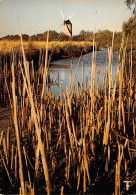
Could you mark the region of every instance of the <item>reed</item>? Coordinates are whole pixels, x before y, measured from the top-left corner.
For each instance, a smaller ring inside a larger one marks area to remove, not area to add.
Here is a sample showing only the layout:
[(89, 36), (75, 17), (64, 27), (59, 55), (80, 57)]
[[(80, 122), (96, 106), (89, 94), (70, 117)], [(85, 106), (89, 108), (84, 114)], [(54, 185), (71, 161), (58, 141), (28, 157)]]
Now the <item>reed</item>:
[(12, 87), (13, 100), (14, 110), (14, 122), (16, 134), (17, 146), (18, 150), (19, 164), (19, 171), (20, 181), (22, 193), (23, 195), (25, 194), (24, 183), (23, 169), (22, 160), (21, 152), (20, 141), (19, 131), (17, 117), (17, 112), (16, 108), (17, 110), (17, 105), (15, 91), (15, 81), (14, 66), (14, 62), (12, 65), (12, 80), (13, 78)]
[[(94, 50), (92, 62), (92, 69), (91, 73), (88, 66), (87, 80), (85, 85), (85, 77), (84, 66), (82, 63), (82, 83), (74, 83), (80, 62), (78, 64), (72, 81), (72, 61), (71, 68), (69, 87), (63, 92), (60, 86), (60, 94), (56, 99), (49, 89), (49, 69), (48, 65), (50, 57), (48, 59), (48, 51), (50, 46), (48, 33), (47, 37), (46, 58), (41, 50), (37, 71), (33, 62), (27, 62), (24, 47), (25, 43), (23, 43), (21, 38), (22, 56), (17, 60), (17, 55), (13, 50), (10, 57), (12, 66), (8, 68), (3, 68), (0, 74), (0, 89), (2, 93), (0, 97), (3, 102), (2, 106), (7, 106), (11, 105), (11, 112), (13, 115), (7, 128), (0, 129), (0, 157), (1, 167), (0, 172), (1, 173), (0, 180), (4, 176), (9, 182), (10, 192), (24, 194), (51, 193), (61, 194), (70, 193), (97, 193), (101, 183), (105, 186), (105, 179), (111, 187), (110, 192), (105, 188), (103, 193), (109, 193), (121, 194), (123, 190), (122, 183), (123, 179), (131, 172), (136, 172), (130, 167), (133, 167), (136, 159), (134, 154), (136, 145), (135, 136), (135, 120), (136, 101), (135, 88), (135, 79), (132, 74), (132, 57), (131, 55), (130, 74), (127, 75), (125, 71), (125, 56), (126, 48), (125, 41), (122, 45), (119, 55), (119, 63), (116, 77), (114, 83), (112, 80), (112, 56), (113, 48), (109, 48), (108, 53), (107, 73), (103, 73), (101, 83), (99, 70), (96, 64), (97, 51), (95, 51), (96, 45), (94, 38), (93, 47)], [(2, 193), (8, 192), (1, 183)], [(82, 61), (82, 54), (78, 61)], [(134, 180), (134, 176), (130, 179)]]
[(23, 45), (22, 36), (21, 37), (21, 43), (23, 55), (24, 65), (25, 70), (26, 78), (24, 77), (25, 84), (27, 79), (28, 87), (27, 86), (28, 90), (28, 93), (29, 99), (31, 106), (31, 107), (33, 114), (34, 121), (36, 129), (36, 131), (38, 139), (39, 151), (40, 149), (42, 159), (44, 174), (47, 187), (47, 193), (50, 194), (50, 182), (49, 178), (48, 167), (45, 154), (44, 145), (41, 139), (41, 131), (40, 124), (38, 124), (38, 120), (36, 112), (34, 104), (33, 96), (31, 88), (30, 77), (29, 78), (28, 67), (26, 61)]

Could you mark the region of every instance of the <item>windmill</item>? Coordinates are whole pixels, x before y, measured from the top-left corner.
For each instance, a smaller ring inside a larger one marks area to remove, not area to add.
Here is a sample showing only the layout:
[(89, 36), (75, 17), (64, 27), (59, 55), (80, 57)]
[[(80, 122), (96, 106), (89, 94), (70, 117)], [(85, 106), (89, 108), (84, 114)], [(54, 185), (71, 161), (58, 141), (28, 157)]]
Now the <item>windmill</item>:
[(64, 15), (61, 9), (61, 14), (63, 19), (63, 23), (62, 23), (55, 28), (58, 28), (62, 25), (64, 25), (64, 33), (69, 36), (72, 37), (72, 24), (70, 20), (71, 16), (72, 18), (74, 14), (73, 14), (70, 16), (65, 20)]

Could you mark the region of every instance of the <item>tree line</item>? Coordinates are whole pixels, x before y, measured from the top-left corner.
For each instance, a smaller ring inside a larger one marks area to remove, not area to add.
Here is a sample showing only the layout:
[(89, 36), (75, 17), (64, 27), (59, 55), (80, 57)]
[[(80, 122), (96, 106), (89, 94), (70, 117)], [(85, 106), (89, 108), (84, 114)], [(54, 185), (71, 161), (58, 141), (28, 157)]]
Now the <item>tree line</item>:
[[(82, 30), (81, 31), (79, 34), (72, 37), (69, 37), (67, 36), (63, 33), (58, 33), (55, 31), (50, 31), (49, 36), (49, 41), (58, 41), (56, 40), (63, 41), (93, 41), (94, 35), (95, 34), (91, 31), (87, 30), (88, 31)], [(109, 46), (112, 39), (113, 32), (112, 32), (108, 30), (99, 30), (95, 35), (96, 42), (98, 42), (99, 46), (106, 47), (108, 47)], [(26, 34), (24, 34), (22, 35), (23, 41), (30, 41), (28, 42), (37, 41), (46, 41), (47, 37), (47, 31), (42, 34), (38, 34), (36, 35), (30, 36)], [(1, 40), (18, 41), (20, 40), (20, 36), (18, 35), (9, 35), (0, 39)], [(116, 32), (115, 35), (115, 41), (116, 39), (118, 43), (119, 42), (121, 38), (121, 32)]]
[[(124, 33), (126, 38), (129, 37), (129, 41), (131, 37), (131, 41), (135, 46), (136, 44), (136, 35), (135, 37), (136, 31), (136, 0), (125, 0), (125, 2), (128, 8), (132, 10), (133, 15), (132, 16), (128, 21), (123, 23), (122, 30)], [(63, 32), (59, 33), (53, 30), (51, 31), (50, 32), (49, 41), (58, 41), (56, 40), (63, 41), (92, 41), (94, 37), (94, 33), (91, 31), (87, 30), (81, 30), (81, 32), (79, 34), (72, 37), (70, 37), (66, 36)], [(113, 34), (114, 33), (108, 30), (98, 30), (95, 35), (95, 39), (99, 47), (108, 47), (111, 45)], [(22, 37), (24, 41), (30, 41), (28, 42), (37, 41), (46, 41), (47, 37), (47, 31), (46, 31), (43, 33), (39, 34), (30, 36), (26, 34), (23, 34)], [(114, 47), (116, 49), (120, 47), (120, 45), (122, 38), (122, 32), (115, 32)], [(0, 40), (7, 40), (11, 41), (12, 40), (16, 41), (20, 40), (20, 36), (18, 35), (9, 35), (2, 38), (0, 38)]]

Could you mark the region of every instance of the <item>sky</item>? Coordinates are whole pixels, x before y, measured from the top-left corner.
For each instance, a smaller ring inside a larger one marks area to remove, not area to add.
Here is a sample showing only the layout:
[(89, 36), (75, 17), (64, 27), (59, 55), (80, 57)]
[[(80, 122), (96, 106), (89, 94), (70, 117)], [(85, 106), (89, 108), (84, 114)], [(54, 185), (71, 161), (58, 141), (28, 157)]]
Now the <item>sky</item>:
[[(9, 35), (14, 35), (19, 34), (19, 30), (18, 19), (19, 18), (21, 29), (22, 34), (34, 35), (35, 34), (43, 33), (48, 30), (48, 26), (50, 30), (55, 30), (58, 32), (63, 32), (63, 26), (57, 29), (56, 28), (59, 24), (63, 22), (61, 14), (61, 9), (63, 12), (66, 20), (70, 15), (74, 13), (74, 16), (70, 19), (72, 23), (73, 31), (73, 35), (79, 34), (81, 30), (86, 30), (93, 31), (94, 29), (99, 30), (103, 30), (108, 29), (113, 31), (115, 23), (115, 31), (121, 31), (123, 22), (128, 20), (132, 15), (132, 11), (127, 8), (124, 2), (126, 0), (0, 0), (0, 38)], [(96, 26), (96, 28), (93, 27)]]

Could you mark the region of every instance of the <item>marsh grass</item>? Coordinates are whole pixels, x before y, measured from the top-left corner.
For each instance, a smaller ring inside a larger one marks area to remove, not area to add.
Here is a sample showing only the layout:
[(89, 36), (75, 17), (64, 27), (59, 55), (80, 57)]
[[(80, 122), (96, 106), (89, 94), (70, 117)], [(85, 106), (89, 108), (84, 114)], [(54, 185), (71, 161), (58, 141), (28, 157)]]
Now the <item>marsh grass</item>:
[[(60, 87), (60, 94), (57, 98), (51, 93), (48, 83), (48, 52), (50, 45), (47, 34), (46, 58), (37, 71), (35, 71), (33, 63), (29, 63), (26, 58), (24, 48), (26, 44), (21, 41), (22, 53), (23, 57), (18, 62), (16, 53), (11, 53), (11, 61), (12, 65), (8, 70), (6, 63), (1, 73), (0, 80), (1, 99), (4, 106), (11, 106), (13, 116), (12, 120), (12, 126), (0, 132), (0, 158), (1, 164), (0, 171), (1, 175), (0, 178), (1, 182), (0, 193), (18, 193), (22, 194), (49, 193), (59, 193), (63, 194), (68, 193), (110, 193), (121, 194), (124, 190), (122, 182), (128, 177), (132, 181), (131, 188), (135, 189), (135, 168), (134, 168), (136, 157), (135, 152), (136, 143), (135, 139), (136, 123), (135, 112), (136, 108), (135, 81), (132, 74), (132, 57), (131, 60), (130, 73), (128, 74), (124, 71), (125, 67), (125, 55), (126, 47), (122, 46), (119, 55), (119, 63), (115, 80), (116, 81), (112, 81), (112, 46), (108, 51), (109, 59), (107, 72), (103, 76), (102, 82), (100, 82), (100, 75), (96, 73), (96, 58), (97, 54), (95, 40), (93, 42), (93, 47), (92, 70), (91, 75), (88, 77), (89, 87), (84, 83), (84, 67), (82, 64), (82, 73), (83, 83), (75, 83), (75, 78), (79, 66), (78, 62), (73, 81), (70, 76), (69, 88), (62, 92)], [(107, 182), (111, 189), (105, 187)], [(95, 76), (97, 76), (97, 81), (95, 84)], [(71, 65), (71, 76), (72, 74), (72, 63)], [(97, 84), (97, 91), (94, 90)], [(5, 180), (9, 181), (5, 184)], [(6, 184), (9, 188), (5, 188)], [(75, 84), (77, 86), (75, 91)]]
[[(50, 51), (54, 50), (57, 53), (59, 53), (63, 51), (64, 55), (68, 54), (70, 53), (72, 57), (72, 51), (74, 57), (75, 53), (76, 55), (78, 50), (78, 56), (80, 55), (82, 48), (86, 54), (87, 53), (90, 52), (92, 47), (93, 43), (88, 41), (66, 41), (60, 42), (50, 41), (48, 44), (48, 50)], [(10, 50), (19, 51), (21, 50), (20, 41), (14, 41), (2, 40), (4, 41), (0, 41), (0, 52), (3, 53), (8, 53), (12, 51)], [(24, 41), (23, 43), (24, 49), (26, 53), (33, 52), (36, 50), (38, 50), (42, 49), (46, 50), (46, 41), (34, 41), (28, 40), (30, 41)], [(56, 46), (57, 43), (57, 48)]]

